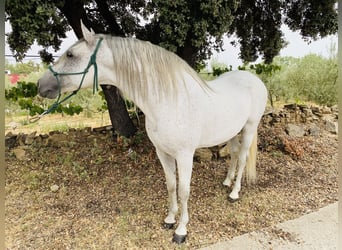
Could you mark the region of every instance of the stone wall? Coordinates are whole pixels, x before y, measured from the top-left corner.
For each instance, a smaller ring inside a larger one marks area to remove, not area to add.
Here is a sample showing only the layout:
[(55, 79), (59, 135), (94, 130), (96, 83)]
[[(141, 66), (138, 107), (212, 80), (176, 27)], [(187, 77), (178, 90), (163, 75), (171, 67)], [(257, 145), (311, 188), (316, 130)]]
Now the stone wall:
[[(277, 128), (290, 138), (282, 138), (286, 141), (286, 145), (290, 145), (291, 138), (294, 138), (306, 136), (319, 136), (325, 133), (338, 134), (338, 106), (325, 107), (295, 104), (287, 104), (280, 108), (275, 108), (267, 107), (261, 121), (260, 126), (266, 129), (264, 130)], [(195, 154), (195, 159), (199, 161), (208, 161), (214, 158), (226, 158), (229, 154), (228, 145), (224, 144), (217, 147), (198, 149)]]
[[(264, 131), (278, 129), (289, 137), (284, 139), (288, 146), (292, 138), (307, 136), (319, 136), (324, 133), (337, 134), (338, 130), (337, 122), (338, 116), (338, 110), (337, 106), (329, 107), (324, 107), (293, 104), (289, 104), (279, 108), (267, 108), (261, 121), (260, 125)], [(11, 148), (20, 147), (15, 151), (21, 152), (20, 150), (30, 145), (36, 141), (43, 142), (48, 145), (61, 146), (65, 143), (69, 143), (71, 138), (78, 140), (81, 138), (90, 140), (99, 139), (112, 136), (111, 131), (111, 126), (98, 128), (70, 129), (67, 134), (55, 131), (51, 131), (48, 135), (37, 135), (35, 132), (30, 134), (16, 134), (8, 133), (5, 137), (5, 143), (6, 147)], [(202, 161), (208, 161), (214, 158), (226, 158), (229, 154), (229, 150), (227, 144), (223, 144), (215, 147), (198, 149), (195, 154), (195, 160)]]
[(284, 126), (285, 128), (292, 124), (302, 125), (300, 126), (309, 128), (315, 126), (325, 129), (330, 132), (337, 134), (338, 106), (326, 107), (312, 106), (306, 105), (292, 104), (288, 104), (279, 109), (267, 108), (265, 112), (261, 122), (263, 126)]

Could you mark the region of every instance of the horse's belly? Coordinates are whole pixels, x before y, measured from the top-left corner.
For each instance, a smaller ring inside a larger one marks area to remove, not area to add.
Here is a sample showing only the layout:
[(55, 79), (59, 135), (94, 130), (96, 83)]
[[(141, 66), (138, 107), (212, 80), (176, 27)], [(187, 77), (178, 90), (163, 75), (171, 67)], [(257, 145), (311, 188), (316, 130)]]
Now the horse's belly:
[(232, 138), (239, 133), (246, 123), (248, 118), (247, 116), (241, 116), (233, 118), (229, 115), (226, 117), (222, 117), (217, 117), (207, 116), (208, 120), (205, 123), (202, 129), (201, 138), (198, 147), (208, 147), (217, 145), (228, 141)]
[(245, 93), (239, 93), (235, 95), (228, 97), (220, 94), (224, 92), (220, 92), (217, 96), (212, 98), (206, 105), (202, 107), (203, 111), (202, 116), (202, 127), (201, 138), (199, 147), (207, 147), (217, 145), (226, 142), (239, 133), (246, 123), (250, 115), (251, 105), (251, 101), (249, 96)]
[(169, 121), (166, 119), (160, 119), (157, 121), (152, 121), (146, 120), (146, 130), (148, 135), (154, 146), (167, 153), (175, 157), (181, 152), (185, 150), (189, 150), (190, 151), (194, 150), (198, 147), (200, 136), (200, 131), (198, 127), (192, 126), (186, 121), (171, 119)]

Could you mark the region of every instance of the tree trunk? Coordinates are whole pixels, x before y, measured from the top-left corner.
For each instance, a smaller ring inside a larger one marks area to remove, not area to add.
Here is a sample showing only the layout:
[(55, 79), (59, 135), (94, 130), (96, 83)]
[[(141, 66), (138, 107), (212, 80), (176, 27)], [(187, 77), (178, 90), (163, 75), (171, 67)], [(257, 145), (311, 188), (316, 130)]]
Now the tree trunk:
[(113, 128), (113, 131), (117, 131), (121, 135), (126, 137), (130, 137), (134, 135), (137, 130), (135, 126), (130, 118), (125, 105), (124, 101), (118, 91), (116, 87), (111, 85), (100, 85), (104, 93), (105, 98), (107, 102), (108, 109)]

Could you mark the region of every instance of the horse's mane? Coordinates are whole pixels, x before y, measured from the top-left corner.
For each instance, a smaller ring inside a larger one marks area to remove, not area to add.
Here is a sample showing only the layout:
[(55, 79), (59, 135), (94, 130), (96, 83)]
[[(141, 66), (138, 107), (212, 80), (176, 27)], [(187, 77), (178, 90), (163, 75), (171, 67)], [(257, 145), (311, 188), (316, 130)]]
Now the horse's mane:
[(158, 96), (165, 95), (173, 95), (178, 87), (180, 83), (186, 84), (184, 78), (186, 74), (190, 75), (204, 90), (209, 89), (209, 87), (205, 81), (201, 79), (195, 71), (182, 59), (175, 54), (161, 47), (154, 45), (149, 42), (131, 38), (124, 38), (112, 36), (104, 36), (110, 48), (111, 48), (117, 80), (121, 82), (125, 85), (125, 90), (134, 96), (138, 95), (146, 99), (151, 83)]

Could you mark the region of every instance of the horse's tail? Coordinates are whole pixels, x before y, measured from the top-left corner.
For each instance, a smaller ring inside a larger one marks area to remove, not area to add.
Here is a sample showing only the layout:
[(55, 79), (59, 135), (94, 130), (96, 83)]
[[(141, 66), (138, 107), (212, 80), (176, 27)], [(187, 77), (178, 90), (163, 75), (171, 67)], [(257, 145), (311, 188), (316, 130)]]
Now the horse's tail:
[(252, 143), (249, 149), (249, 151), (246, 164), (246, 177), (247, 185), (254, 184), (255, 184), (257, 179), (256, 168), (257, 149), (257, 129), (254, 134)]

